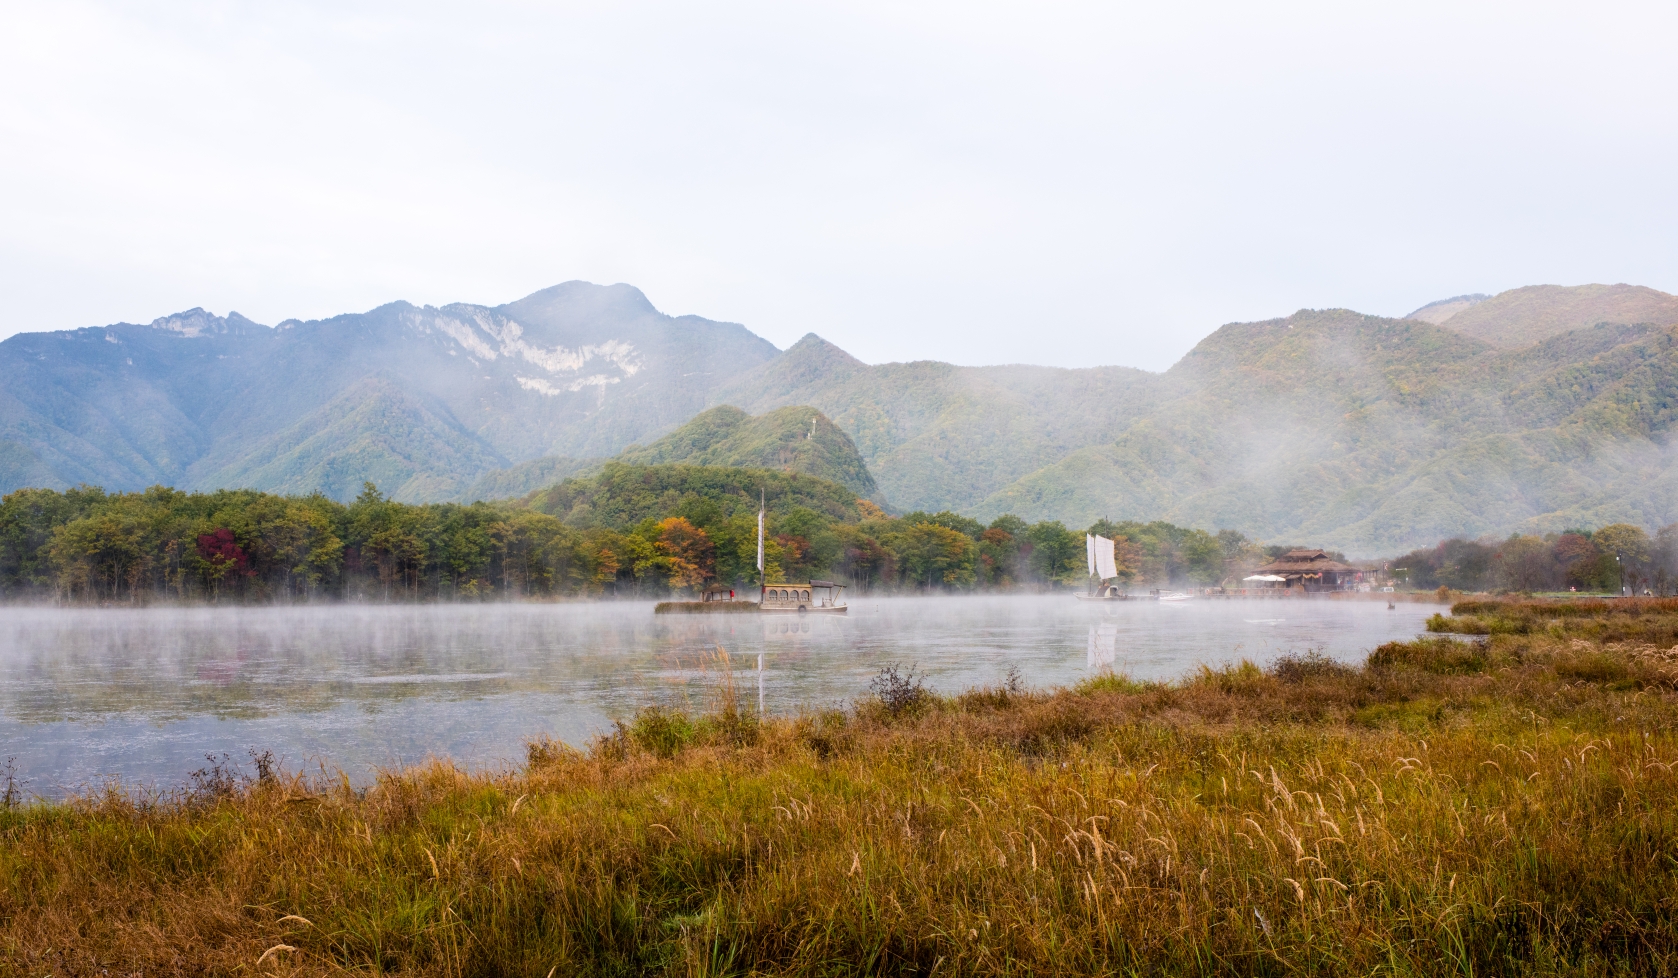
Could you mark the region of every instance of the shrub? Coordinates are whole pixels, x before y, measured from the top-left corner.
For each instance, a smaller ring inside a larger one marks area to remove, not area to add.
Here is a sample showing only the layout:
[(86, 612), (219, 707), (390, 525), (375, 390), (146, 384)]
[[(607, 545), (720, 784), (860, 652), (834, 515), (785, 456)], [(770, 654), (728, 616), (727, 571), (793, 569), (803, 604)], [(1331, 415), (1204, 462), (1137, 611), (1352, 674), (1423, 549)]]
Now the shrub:
[(1209, 687), (1224, 693), (1251, 694), (1256, 692), (1271, 679), (1256, 665), (1249, 660), (1243, 659), (1240, 663), (1215, 670), (1205, 665), (1201, 665), (1193, 680), (1195, 684)]
[(1384, 644), (1378, 647), (1367, 659), (1368, 666), (1373, 669), (1412, 668), (1439, 675), (1467, 674), (1484, 672), (1490, 661), (1486, 644), (1480, 642), (1467, 643), (1447, 638), (1436, 638)]
[(870, 683), (870, 690), (886, 714), (894, 718), (917, 713), (929, 700), (931, 695), (924, 685), (924, 677), (916, 675), (912, 666), (903, 672), (899, 663), (884, 666)]
[(1271, 674), (1284, 683), (1298, 684), (1314, 678), (1347, 676), (1356, 674), (1355, 669), (1328, 657), (1319, 650), (1311, 650), (1302, 656), (1284, 655), (1273, 663), (1270, 669)]
[(654, 706), (641, 709), (628, 726), (618, 725), (630, 743), (639, 749), (661, 758), (671, 758), (696, 740), (696, 726), (685, 713)]
[(3, 790), (0, 790), (0, 809), (10, 810), (19, 806), (23, 800), (22, 789), (27, 784), (27, 780), (17, 777), (16, 756), (8, 756), (6, 760), (3, 782)]
[(209, 766), (193, 771), (189, 776), (192, 783), (190, 793), (195, 799), (210, 802), (234, 796), (250, 782), (227, 753), (223, 752), (219, 758), (214, 754), (205, 754)]

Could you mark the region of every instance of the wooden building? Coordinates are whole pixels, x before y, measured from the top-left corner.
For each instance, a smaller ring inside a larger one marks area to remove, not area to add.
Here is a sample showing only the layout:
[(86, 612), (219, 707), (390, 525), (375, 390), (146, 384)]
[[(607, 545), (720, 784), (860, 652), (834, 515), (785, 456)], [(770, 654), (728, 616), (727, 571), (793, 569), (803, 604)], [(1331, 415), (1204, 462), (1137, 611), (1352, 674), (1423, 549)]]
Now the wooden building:
[(1256, 569), (1254, 574), (1281, 576), (1285, 582), (1276, 586), (1287, 588), (1300, 588), (1309, 592), (1351, 590), (1362, 573), (1359, 569), (1334, 560), (1322, 549), (1295, 549)]

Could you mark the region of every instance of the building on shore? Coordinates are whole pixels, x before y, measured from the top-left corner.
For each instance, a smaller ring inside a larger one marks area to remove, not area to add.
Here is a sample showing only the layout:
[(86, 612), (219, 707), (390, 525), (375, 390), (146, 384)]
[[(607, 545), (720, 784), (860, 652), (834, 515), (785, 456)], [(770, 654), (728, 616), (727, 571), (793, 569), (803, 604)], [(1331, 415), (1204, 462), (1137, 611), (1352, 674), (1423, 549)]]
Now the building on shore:
[(1290, 589), (1298, 588), (1308, 592), (1318, 592), (1352, 590), (1363, 573), (1358, 568), (1336, 561), (1321, 549), (1295, 549), (1256, 569), (1253, 574), (1282, 578), (1273, 586)]

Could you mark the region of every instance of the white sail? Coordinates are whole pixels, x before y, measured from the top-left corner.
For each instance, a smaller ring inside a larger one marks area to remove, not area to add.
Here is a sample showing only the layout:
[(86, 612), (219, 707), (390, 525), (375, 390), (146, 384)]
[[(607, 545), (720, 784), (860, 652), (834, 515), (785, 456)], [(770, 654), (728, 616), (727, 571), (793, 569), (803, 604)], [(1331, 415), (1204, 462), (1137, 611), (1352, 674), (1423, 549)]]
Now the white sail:
[(1087, 572), (1090, 576), (1096, 574), (1097, 569), (1096, 560), (1096, 539), (1093, 535), (1086, 533), (1086, 544)]
[(757, 542), (756, 565), (761, 577), (764, 567), (764, 511), (760, 508), (757, 524)]
[(1095, 573), (1104, 581), (1118, 576), (1115, 555), (1115, 541), (1097, 535), (1092, 541), (1094, 554)]

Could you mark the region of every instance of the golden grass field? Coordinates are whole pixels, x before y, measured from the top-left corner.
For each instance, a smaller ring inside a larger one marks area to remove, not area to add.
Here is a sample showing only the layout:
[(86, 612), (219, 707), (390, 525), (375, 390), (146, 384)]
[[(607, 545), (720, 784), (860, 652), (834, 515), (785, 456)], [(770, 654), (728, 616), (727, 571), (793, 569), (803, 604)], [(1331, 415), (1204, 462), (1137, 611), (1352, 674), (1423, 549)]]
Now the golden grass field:
[(388, 774), (366, 789), (279, 772), (248, 780), (213, 771), (180, 795), (143, 799), (122, 792), (0, 809), (0, 975), (411, 973), (433, 975), (1541, 975), (1666, 975), (1678, 969), (1678, 606), (1606, 601), (1584, 613), (1541, 602), (1474, 603), (1462, 618), (1530, 622), (1471, 641), (1445, 636), (1380, 647), (1357, 669), (1311, 658), (1201, 672), (1167, 685), (1103, 676), (1069, 690), (986, 689), (938, 696), (903, 680), (843, 711), (760, 719), (735, 704), (728, 683), (704, 715), (648, 709), (584, 750), (533, 743), (523, 770), (471, 775), (444, 763)]

